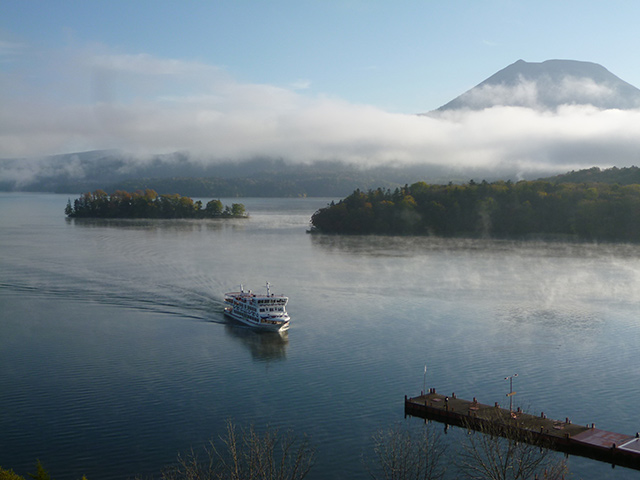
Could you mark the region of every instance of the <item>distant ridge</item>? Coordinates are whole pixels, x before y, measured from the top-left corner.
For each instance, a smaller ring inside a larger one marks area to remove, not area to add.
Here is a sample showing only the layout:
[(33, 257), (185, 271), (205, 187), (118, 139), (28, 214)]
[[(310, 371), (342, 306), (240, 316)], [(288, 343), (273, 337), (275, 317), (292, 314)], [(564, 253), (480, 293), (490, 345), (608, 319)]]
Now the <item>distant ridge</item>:
[(460, 110), (480, 110), (497, 106), (514, 106), (532, 108), (538, 110), (552, 110), (564, 105), (591, 105), (600, 109), (631, 109), (640, 108), (640, 90), (619, 78), (597, 63), (571, 60), (549, 60), (539, 63), (533, 63), (519, 60), (497, 72), (470, 90), (437, 109), (437, 111)]
[(551, 177), (541, 178), (538, 180), (547, 181), (555, 184), (564, 183), (574, 183), (578, 184), (585, 183), (600, 183), (624, 185), (640, 185), (640, 168), (634, 166), (621, 168), (615, 167), (604, 169), (596, 167), (569, 172)]

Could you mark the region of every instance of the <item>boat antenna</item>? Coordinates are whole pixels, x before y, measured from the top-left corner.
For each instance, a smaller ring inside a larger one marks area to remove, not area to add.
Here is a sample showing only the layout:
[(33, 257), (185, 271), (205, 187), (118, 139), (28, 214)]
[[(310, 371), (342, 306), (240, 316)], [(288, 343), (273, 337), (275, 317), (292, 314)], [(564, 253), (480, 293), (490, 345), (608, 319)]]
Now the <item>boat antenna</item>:
[(267, 281), (266, 283), (267, 295), (268, 296), (270, 296), (270, 283)]

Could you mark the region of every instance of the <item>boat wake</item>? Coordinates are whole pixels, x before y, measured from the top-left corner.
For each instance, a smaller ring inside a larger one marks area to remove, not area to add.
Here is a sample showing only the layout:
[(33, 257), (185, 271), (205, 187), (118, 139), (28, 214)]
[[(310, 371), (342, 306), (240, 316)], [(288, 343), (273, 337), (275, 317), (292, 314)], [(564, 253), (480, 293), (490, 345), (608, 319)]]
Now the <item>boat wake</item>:
[(0, 282), (0, 293), (28, 295), (32, 297), (49, 298), (76, 302), (95, 303), (156, 313), (177, 316), (194, 320), (226, 323), (223, 314), (223, 299), (214, 297), (208, 292), (215, 291), (203, 284), (182, 285), (169, 282), (157, 283), (123, 279), (101, 275), (99, 278), (90, 278), (74, 275), (57, 276), (45, 271), (36, 269), (24, 270), (6, 276), (4, 281)]

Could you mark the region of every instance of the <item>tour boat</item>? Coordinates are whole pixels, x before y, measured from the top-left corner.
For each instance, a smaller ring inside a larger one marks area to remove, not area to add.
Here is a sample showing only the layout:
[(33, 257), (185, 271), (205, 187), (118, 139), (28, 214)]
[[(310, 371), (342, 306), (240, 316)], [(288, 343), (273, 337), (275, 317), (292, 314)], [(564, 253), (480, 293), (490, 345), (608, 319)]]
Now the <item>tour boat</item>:
[(283, 295), (275, 295), (270, 292), (270, 285), (267, 281), (266, 286), (266, 295), (256, 294), (251, 291), (245, 291), (241, 284), (239, 292), (230, 292), (225, 294), (225, 304), (224, 313), (229, 317), (244, 324), (261, 330), (270, 331), (283, 331), (289, 328), (290, 318), (285, 308), (289, 298)]

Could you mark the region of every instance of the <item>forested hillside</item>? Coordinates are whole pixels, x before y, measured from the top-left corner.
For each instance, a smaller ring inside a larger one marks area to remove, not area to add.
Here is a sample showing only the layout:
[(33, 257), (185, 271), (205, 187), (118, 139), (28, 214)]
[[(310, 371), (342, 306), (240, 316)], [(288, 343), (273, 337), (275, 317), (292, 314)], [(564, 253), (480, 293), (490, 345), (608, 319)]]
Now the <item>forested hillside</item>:
[(248, 164), (244, 172), (239, 168), (233, 171), (233, 177), (212, 176), (201, 176), (138, 178), (126, 180), (101, 187), (108, 191), (124, 190), (129, 191), (152, 189), (160, 193), (179, 192), (184, 195), (195, 197), (211, 197), (222, 198), (245, 197), (343, 197), (357, 188), (371, 188), (381, 186), (385, 188), (393, 188), (401, 186), (410, 178), (424, 178), (424, 171), (415, 172), (409, 169), (380, 168), (365, 170), (334, 164), (325, 165), (321, 167), (290, 167), (286, 166), (279, 170), (279, 164), (267, 164), (269, 171), (261, 170), (258, 166)]
[(463, 185), (431, 185), (421, 182), (392, 191), (381, 189), (365, 191), (357, 190), (341, 201), (319, 210), (312, 217), (312, 232), (354, 234), (409, 234), (413, 235), (517, 237), (538, 236), (575, 236), (583, 239), (635, 241), (640, 240), (640, 185), (554, 183), (547, 181), (476, 183), (472, 181)]
[(631, 167), (625, 167), (621, 168), (613, 167), (606, 169), (601, 169), (597, 167), (570, 172), (552, 177), (540, 179), (557, 183), (606, 183), (624, 185), (640, 184), (640, 168), (633, 166)]

